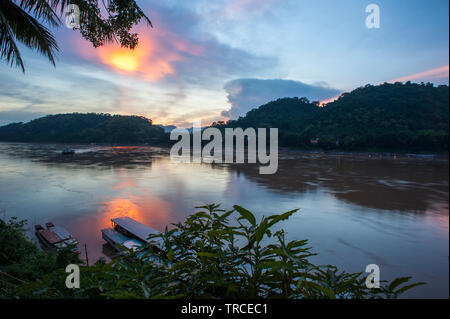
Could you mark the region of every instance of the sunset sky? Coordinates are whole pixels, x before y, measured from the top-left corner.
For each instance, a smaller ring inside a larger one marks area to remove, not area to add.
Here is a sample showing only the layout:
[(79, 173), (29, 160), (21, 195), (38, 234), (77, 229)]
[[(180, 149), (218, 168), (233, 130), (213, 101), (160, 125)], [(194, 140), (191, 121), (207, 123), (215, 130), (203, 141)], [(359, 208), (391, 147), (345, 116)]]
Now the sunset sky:
[[(147, 116), (157, 123), (188, 127), (196, 119), (205, 124), (243, 115), (252, 108), (279, 97), (296, 96), (323, 101), (368, 83), (375, 84), (394, 81), (432, 82), (436, 84), (449, 84), (449, 4), (447, 0), (370, 0), (323, 0), (317, 1), (295, 0), (194, 0), (187, 1), (165, 0), (137, 1), (153, 22), (154, 28), (147, 27), (143, 24), (137, 27), (140, 35), (140, 45), (133, 51), (111, 46), (95, 49), (76, 32), (64, 27), (54, 30), (60, 47), (55, 68), (43, 57), (22, 47), (26, 70), (24, 75), (20, 69), (12, 69), (2, 60), (0, 64), (0, 125), (16, 121), (25, 121), (48, 114), (74, 112), (101, 112), (129, 115), (133, 114)], [(369, 29), (365, 27), (366, 7), (370, 3), (379, 4), (382, 23), (380, 29)]]

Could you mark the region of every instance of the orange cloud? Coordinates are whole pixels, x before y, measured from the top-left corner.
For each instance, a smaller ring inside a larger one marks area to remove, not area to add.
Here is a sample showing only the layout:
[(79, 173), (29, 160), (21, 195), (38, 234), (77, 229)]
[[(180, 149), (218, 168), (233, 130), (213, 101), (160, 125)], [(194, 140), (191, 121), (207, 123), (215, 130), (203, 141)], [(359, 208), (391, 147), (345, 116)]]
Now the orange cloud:
[(439, 79), (448, 78), (449, 76), (449, 65), (446, 65), (441, 67), (414, 74), (406, 76), (401, 77), (390, 81), (391, 83), (398, 82), (403, 82), (416, 80), (420, 79), (422, 80)]
[[(429, 70), (414, 74), (397, 78), (393, 80), (389, 81), (389, 83), (402, 82), (418, 80), (422, 80), (443, 79), (449, 77), (449, 64), (444, 66), (440, 67)], [(320, 101), (320, 105), (323, 106), (338, 99), (341, 96), (339, 95), (325, 100)]]
[(161, 52), (161, 47), (158, 47), (157, 41), (153, 38), (141, 36), (139, 45), (133, 50), (121, 47), (117, 44), (111, 47), (102, 47), (98, 49), (98, 55), (102, 63), (121, 73), (140, 75), (146, 79), (151, 81), (158, 80), (168, 75), (174, 74), (173, 62), (181, 60), (181, 56), (178, 55), (177, 52)]
[(338, 95), (325, 100), (320, 101), (319, 105), (322, 106), (327, 105), (325, 104), (330, 103), (338, 99), (341, 95), (341, 94)]
[(139, 45), (133, 50), (123, 48), (118, 44), (114, 44), (94, 49), (88, 44), (80, 42), (78, 48), (79, 53), (84, 57), (95, 62), (99, 62), (119, 73), (138, 76), (150, 81), (155, 81), (176, 73), (174, 64), (181, 61), (185, 61), (187, 56), (192, 55), (202, 55), (204, 50), (202, 46), (190, 43), (177, 34), (164, 28), (163, 26), (158, 26), (158, 28), (150, 29), (142, 27), (136, 30), (139, 35)]

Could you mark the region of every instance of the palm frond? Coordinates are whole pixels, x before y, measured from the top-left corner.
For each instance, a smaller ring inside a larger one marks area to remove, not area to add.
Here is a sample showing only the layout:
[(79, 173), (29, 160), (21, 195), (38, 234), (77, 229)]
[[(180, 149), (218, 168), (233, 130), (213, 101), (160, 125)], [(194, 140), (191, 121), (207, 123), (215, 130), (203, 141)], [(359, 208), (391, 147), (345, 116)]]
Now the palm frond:
[[(9, 64), (19, 66), (24, 72), (24, 66), (17, 43), (20, 42), (46, 56), (53, 65), (55, 65), (54, 54), (58, 47), (55, 39), (46, 26), (59, 26), (69, 4), (77, 5), (80, 11), (80, 24), (79, 33), (96, 47), (111, 43), (118, 43), (133, 50), (138, 43), (138, 35), (130, 31), (132, 27), (143, 19), (152, 27), (151, 22), (134, 0), (101, 0), (109, 16), (103, 18), (102, 11), (99, 7), (99, 0), (0, 0), (0, 59), (6, 59)], [(60, 10), (60, 14), (55, 13)]]
[(58, 26), (61, 22), (59, 18), (54, 9), (56, 9), (58, 1), (52, 0), (52, 3), (46, 0), (22, 0), (20, 3), (20, 7), (30, 13), (32, 13), (35, 18), (40, 19), (48, 23), (53, 26)]
[(15, 66), (21, 68), (24, 73), (25, 71), (23, 61), (19, 50), (15, 42), (13, 33), (7, 24), (3, 23), (0, 19), (0, 59), (6, 59), (11, 66)]
[(20, 66), (24, 72), (23, 62), (21, 58), (20, 53), (15, 42), (16, 40), (21, 42), (30, 48), (36, 50), (47, 57), (50, 62), (55, 66), (54, 55), (55, 51), (59, 50), (55, 39), (46, 27), (41, 24), (34, 18), (11, 0), (2, 0), (0, 3), (0, 21), (1, 31), (0, 39), (1, 57), (6, 59), (11, 65), (15, 64)]

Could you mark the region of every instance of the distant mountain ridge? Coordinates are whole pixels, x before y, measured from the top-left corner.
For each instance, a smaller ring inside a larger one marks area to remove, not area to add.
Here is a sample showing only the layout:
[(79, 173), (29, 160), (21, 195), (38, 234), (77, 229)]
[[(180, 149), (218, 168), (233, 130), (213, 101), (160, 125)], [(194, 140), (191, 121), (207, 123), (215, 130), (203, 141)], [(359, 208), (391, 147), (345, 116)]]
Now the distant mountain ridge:
[[(429, 83), (415, 84), (408, 82), (404, 84), (400, 83), (364, 86), (343, 94), (336, 100), (322, 107), (316, 102), (311, 102), (304, 98), (283, 98), (268, 103), (250, 111), (244, 117), (226, 122), (213, 123), (213, 126), (223, 130), (227, 127), (255, 128), (274, 127), (279, 129), (279, 145), (303, 149), (327, 149), (414, 152), (448, 152), (449, 128), (449, 88), (446, 84), (436, 87)], [(50, 115), (24, 123), (15, 123), (0, 127), (0, 141), (21, 142), (103, 143), (141, 144), (145, 143), (170, 145), (169, 133), (176, 126), (153, 125), (151, 120), (144, 117), (89, 113), (74, 113)]]
[(446, 84), (436, 87), (430, 83), (415, 84), (408, 82), (404, 84), (400, 83), (364, 86), (343, 94), (336, 100), (321, 107), (315, 102), (310, 102), (305, 98), (283, 98), (268, 103), (250, 111), (243, 117), (223, 123), (215, 123), (212, 125), (219, 128), (232, 127), (275, 127), (279, 129), (279, 145), (301, 148), (339, 149), (350, 150), (374, 150), (425, 151), (439, 152), (448, 151), (449, 119), (449, 88)]
[(30, 121), (26, 123), (14, 123), (0, 127), (0, 141), (21, 142), (52, 142), (75, 143), (122, 143), (126, 144), (139, 143), (167, 143), (168, 137), (163, 128), (153, 125), (151, 120), (140, 116), (130, 116), (90, 113), (72, 113), (70, 114), (62, 114), (50, 115)]

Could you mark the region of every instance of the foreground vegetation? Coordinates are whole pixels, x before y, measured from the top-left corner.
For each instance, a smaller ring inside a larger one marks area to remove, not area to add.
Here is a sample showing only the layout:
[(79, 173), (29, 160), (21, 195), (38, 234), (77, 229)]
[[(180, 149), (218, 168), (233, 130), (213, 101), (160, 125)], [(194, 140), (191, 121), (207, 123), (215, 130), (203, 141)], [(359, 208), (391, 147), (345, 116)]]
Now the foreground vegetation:
[(69, 263), (81, 263), (81, 260), (70, 249), (64, 250), (57, 254), (47, 251), (42, 251), (24, 235), (24, 231), (25, 221), (18, 221), (15, 217), (6, 222), (0, 218), (0, 297), (11, 297), (14, 290), (22, 285), (36, 280), (46, 275), (65, 268)]
[(423, 283), (405, 285), (411, 277), (398, 278), (390, 283), (383, 282), (379, 289), (368, 289), (365, 284), (366, 276), (362, 273), (348, 273), (330, 265), (322, 266), (315, 265), (308, 260), (314, 255), (306, 240), (286, 241), (284, 230), (273, 231), (276, 224), (289, 218), (296, 210), (264, 218), (259, 223), (251, 212), (239, 206), (229, 211), (222, 211), (217, 204), (199, 207), (199, 212), (189, 217), (184, 223), (176, 224), (173, 228), (151, 238), (152, 242), (139, 250), (117, 259), (108, 264), (101, 261), (89, 267), (81, 267), (81, 281), (79, 289), (66, 289), (65, 284), (66, 274), (64, 270), (67, 264), (73, 262), (73, 257), (64, 252), (53, 256), (40, 251), (23, 237), (23, 222), (12, 221), (8, 223), (0, 222), (0, 282), (1, 296), (7, 298), (289, 298), (395, 298), (407, 290)]

